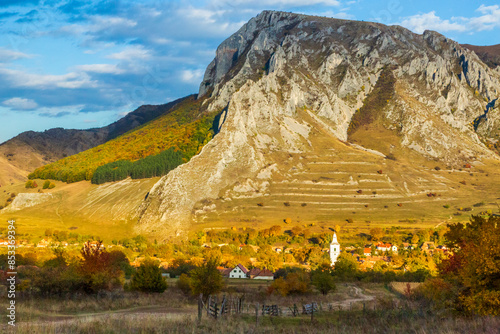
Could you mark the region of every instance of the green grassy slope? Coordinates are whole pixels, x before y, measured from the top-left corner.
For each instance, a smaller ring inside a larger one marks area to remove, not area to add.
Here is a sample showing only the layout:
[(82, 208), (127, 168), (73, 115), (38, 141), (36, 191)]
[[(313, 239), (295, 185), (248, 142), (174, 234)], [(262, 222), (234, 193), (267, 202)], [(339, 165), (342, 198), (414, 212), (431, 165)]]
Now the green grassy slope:
[(201, 149), (214, 135), (213, 124), (216, 113), (208, 114), (202, 113), (201, 108), (202, 100), (196, 100), (193, 96), (180, 103), (176, 109), (167, 115), (162, 116), (99, 146), (39, 168), (29, 175), (29, 179), (50, 179), (59, 180), (70, 183), (85, 180), (91, 180), (96, 169), (100, 166), (119, 160), (136, 161), (152, 155), (156, 155), (171, 148), (182, 153), (184, 161), (188, 161), (191, 157), (198, 153)]

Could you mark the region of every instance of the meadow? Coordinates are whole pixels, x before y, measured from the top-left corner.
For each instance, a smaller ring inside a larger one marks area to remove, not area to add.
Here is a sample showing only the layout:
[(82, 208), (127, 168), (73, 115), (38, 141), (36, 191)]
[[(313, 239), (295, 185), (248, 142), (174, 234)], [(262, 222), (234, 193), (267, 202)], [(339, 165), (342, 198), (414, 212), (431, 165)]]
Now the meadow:
[[(354, 284), (350, 283), (338, 284), (336, 292), (323, 296), (314, 291), (306, 295), (284, 297), (267, 294), (262, 284), (254, 285), (245, 280), (231, 280), (223, 294), (244, 297), (243, 314), (228, 315), (216, 320), (210, 317), (204, 312), (200, 323), (198, 320), (196, 299), (185, 295), (175, 287), (176, 279), (169, 279), (169, 289), (162, 294), (148, 294), (124, 292), (116, 292), (90, 296), (73, 296), (69, 298), (31, 299), (28, 295), (19, 301), (17, 333), (279, 333), (497, 333), (500, 323), (500, 319), (493, 317), (462, 317), (447, 311), (436, 311), (429, 306), (407, 298), (403, 295), (393, 291), (383, 284), (369, 283)], [(320, 310), (312, 316), (301, 314), (296, 316), (284, 315), (273, 317), (259, 313), (258, 317), (255, 316), (255, 306), (276, 304), (282, 310), (286, 310), (295, 304), (300, 305), (317, 301)], [(359, 300), (359, 293), (366, 297)]]

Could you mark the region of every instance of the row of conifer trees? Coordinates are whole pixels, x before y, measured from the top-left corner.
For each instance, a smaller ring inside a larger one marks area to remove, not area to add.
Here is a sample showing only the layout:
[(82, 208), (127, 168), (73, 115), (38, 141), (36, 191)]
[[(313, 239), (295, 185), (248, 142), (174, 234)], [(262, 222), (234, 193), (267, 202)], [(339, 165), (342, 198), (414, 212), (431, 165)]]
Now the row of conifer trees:
[(94, 184), (101, 184), (106, 182), (123, 180), (129, 176), (134, 179), (143, 178), (147, 178), (165, 175), (170, 171), (184, 162), (182, 153), (171, 148), (157, 155), (149, 156), (134, 162), (123, 160), (112, 162), (104, 165), (97, 168), (93, 175), (91, 182)]

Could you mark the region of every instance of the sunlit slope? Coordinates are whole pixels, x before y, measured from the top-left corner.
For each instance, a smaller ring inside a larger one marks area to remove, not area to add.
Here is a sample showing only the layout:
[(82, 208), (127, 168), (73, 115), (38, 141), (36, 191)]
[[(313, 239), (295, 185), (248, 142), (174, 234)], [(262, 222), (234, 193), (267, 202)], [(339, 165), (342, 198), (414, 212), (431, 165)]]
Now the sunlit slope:
[(114, 161), (122, 160), (135, 161), (149, 156), (158, 154), (170, 148), (182, 152), (185, 161), (187, 161), (198, 152), (213, 136), (213, 122), (215, 114), (203, 114), (200, 109), (202, 100), (197, 100), (192, 96), (179, 104), (177, 108), (169, 114), (162, 116), (99, 146), (39, 168), (29, 175), (29, 178), (52, 179), (67, 182), (75, 182), (83, 180), (91, 180), (94, 172), (98, 167)]
[[(194, 211), (192, 229), (244, 226), (262, 228), (278, 224), (284, 226), (304, 225), (330, 226), (335, 223), (346, 227), (368, 229), (375, 226), (387, 227), (398, 226), (409, 228), (433, 227), (440, 224), (468, 221), (470, 214), (499, 211), (496, 204), (500, 195), (500, 164), (496, 161), (487, 161), (461, 168), (451, 168), (442, 163), (426, 159), (414, 151), (394, 145), (391, 158), (364, 150), (354, 144), (343, 143), (329, 134), (320, 124), (316, 124), (309, 137), (311, 151), (300, 153), (275, 152), (269, 155), (270, 165), (255, 178), (244, 180), (223, 190), (218, 199), (206, 199), (196, 204)], [(387, 131), (379, 132), (375, 129), (369, 133), (373, 146), (383, 151), (387, 145), (397, 142), (395, 133)], [(303, 112), (304, 121), (315, 123)]]
[[(134, 235), (133, 227), (136, 209), (159, 177), (147, 179), (135, 180), (128, 179), (118, 182), (112, 182), (100, 185), (95, 185), (85, 181), (67, 184), (55, 180), (56, 188), (49, 190), (44, 190), (40, 193), (37, 189), (25, 189), (21, 184), (5, 187), (8, 193), (15, 192), (17, 195), (14, 201), (6, 208), (0, 211), (0, 228), (5, 227), (8, 219), (15, 219), (19, 239), (24, 239), (23, 235), (30, 235), (33, 240), (43, 237), (46, 229), (50, 229), (69, 232), (87, 236), (91, 235), (105, 240), (106, 243)], [(7, 196), (0, 196), (3, 204)], [(39, 186), (43, 181), (36, 179)]]

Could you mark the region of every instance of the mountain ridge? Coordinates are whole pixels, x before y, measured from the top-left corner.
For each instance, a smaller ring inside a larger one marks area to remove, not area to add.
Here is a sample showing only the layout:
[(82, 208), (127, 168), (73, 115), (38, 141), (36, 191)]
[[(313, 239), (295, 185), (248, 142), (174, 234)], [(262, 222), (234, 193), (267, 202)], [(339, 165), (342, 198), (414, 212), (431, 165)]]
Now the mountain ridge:
[(26, 131), (0, 144), (0, 155), (5, 161), (2, 165), (6, 171), (0, 179), (0, 185), (25, 180), (28, 174), (37, 168), (65, 157), (70, 156), (94, 147), (113, 139), (172, 110), (174, 106), (186, 99), (189, 96), (161, 105), (143, 105), (116, 121), (104, 127), (81, 130), (73, 129), (53, 128), (42, 132)]

